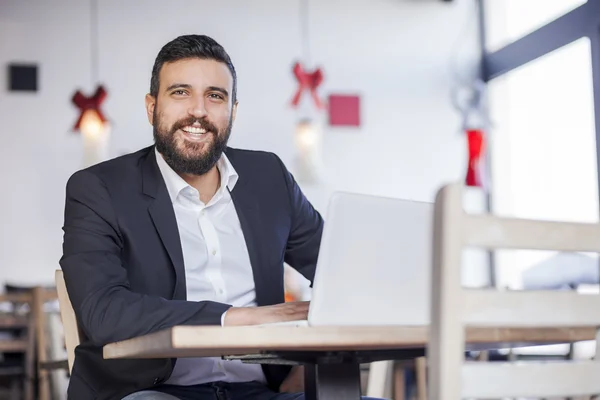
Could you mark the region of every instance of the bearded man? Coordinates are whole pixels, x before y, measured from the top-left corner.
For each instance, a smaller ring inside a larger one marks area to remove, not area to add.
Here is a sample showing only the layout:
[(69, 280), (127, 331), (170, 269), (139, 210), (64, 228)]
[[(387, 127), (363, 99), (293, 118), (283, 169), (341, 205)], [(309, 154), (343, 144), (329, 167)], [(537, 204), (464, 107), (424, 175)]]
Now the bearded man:
[(228, 143), (238, 106), (236, 71), (228, 54), (214, 39), (202, 35), (187, 35), (176, 38), (161, 49), (154, 63), (149, 93), (145, 97), (146, 114), (153, 129), (154, 145), (131, 154), (110, 160), (77, 172), (69, 179), (66, 190), (63, 253), (60, 261), (70, 298), (85, 338), (77, 348), (67, 398), (76, 400), (167, 399), (261, 399), (280, 400), (303, 399), (300, 373), (285, 366), (245, 364), (213, 358), (104, 360), (101, 353), (104, 345), (179, 325), (248, 325), (307, 319), (308, 302), (285, 303), (283, 283), (284, 261), (313, 281), (324, 221), (304, 195), (280, 159), (273, 153), (229, 148)]

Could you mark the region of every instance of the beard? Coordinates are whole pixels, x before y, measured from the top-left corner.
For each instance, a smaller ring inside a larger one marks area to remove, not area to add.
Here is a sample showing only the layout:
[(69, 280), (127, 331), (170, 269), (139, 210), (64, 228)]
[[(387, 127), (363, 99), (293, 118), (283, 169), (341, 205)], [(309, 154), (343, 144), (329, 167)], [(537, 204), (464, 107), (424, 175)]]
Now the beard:
[[(153, 134), (156, 148), (163, 157), (167, 163), (176, 173), (181, 174), (202, 175), (210, 171), (216, 164), (221, 157), (226, 148), (231, 133), (232, 125), (232, 118), (230, 115), (228, 125), (225, 129), (221, 131), (213, 124), (204, 118), (200, 119), (192, 117), (180, 120), (175, 123), (169, 128), (163, 127), (161, 123), (161, 114), (157, 113), (155, 108), (153, 116)], [(193, 125), (195, 123), (200, 124), (200, 127), (206, 131), (206, 135), (212, 135), (212, 141), (208, 142), (198, 143), (189, 142), (184, 140), (179, 147), (175, 135), (178, 130), (184, 127)]]

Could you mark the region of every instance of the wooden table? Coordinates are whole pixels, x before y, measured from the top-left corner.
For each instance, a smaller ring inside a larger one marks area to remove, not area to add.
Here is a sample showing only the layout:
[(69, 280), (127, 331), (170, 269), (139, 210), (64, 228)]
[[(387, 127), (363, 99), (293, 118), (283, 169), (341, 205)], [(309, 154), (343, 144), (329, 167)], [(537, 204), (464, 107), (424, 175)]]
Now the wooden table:
[[(178, 326), (166, 330), (104, 346), (104, 359), (127, 358), (215, 357), (238, 358), (246, 362), (273, 363), (301, 363), (305, 365), (306, 400), (360, 399), (359, 364), (373, 361), (416, 358), (423, 355), (427, 344), (428, 328), (420, 326), (354, 327), (288, 327), (284, 326), (254, 327)], [(556, 329), (552, 328), (469, 328), (466, 334), (469, 349), (485, 349), (574, 342), (595, 339), (595, 328)]]

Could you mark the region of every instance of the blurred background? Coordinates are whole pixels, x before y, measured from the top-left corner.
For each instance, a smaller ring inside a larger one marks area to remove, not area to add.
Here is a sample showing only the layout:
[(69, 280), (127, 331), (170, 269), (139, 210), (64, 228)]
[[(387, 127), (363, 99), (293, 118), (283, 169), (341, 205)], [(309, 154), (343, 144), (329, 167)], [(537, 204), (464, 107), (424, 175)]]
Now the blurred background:
[[(225, 47), (237, 69), (239, 108), (230, 143), (234, 147), (272, 151), (282, 158), (311, 202), (326, 217), (328, 196), (339, 190), (432, 202), (440, 184), (465, 179), (469, 162), (468, 129), (484, 132), (485, 144), (480, 162), (481, 178), (464, 202), (467, 208), (521, 217), (585, 221), (599, 220), (597, 140), (600, 129), (600, 41), (600, 0), (238, 0), (215, 1), (199, 0), (0, 0), (0, 138), (4, 152), (0, 158), (0, 284), (6, 292), (39, 286), (52, 287), (60, 256), (66, 180), (78, 169), (152, 145), (152, 129), (145, 116), (144, 96), (148, 92), (152, 65), (160, 48), (179, 34), (208, 34)], [(583, 254), (570, 257), (542, 252), (506, 251), (490, 254), (475, 251), (467, 253), (463, 281), (470, 286), (496, 285), (513, 289), (575, 287), (598, 282), (598, 260)], [(85, 115), (78, 129), (73, 128), (88, 104), (96, 99), (105, 121), (92, 112)], [(303, 88), (301, 81), (319, 75), (323, 80)], [(291, 275), (291, 290), (301, 284)], [(106, 96), (93, 97), (101, 86)], [(576, 266), (565, 274), (564, 263)], [(308, 296), (301, 288), (295, 296)]]
[[(101, 83), (108, 94), (101, 107), (110, 125), (106, 158), (112, 158), (153, 144), (152, 131), (145, 114), (144, 97), (148, 91), (153, 61), (162, 46), (179, 35), (193, 33), (210, 35), (227, 49), (237, 70), (239, 107), (230, 142), (230, 146), (276, 152), (292, 172), (297, 173), (295, 132), (300, 121), (309, 117), (320, 131), (322, 160), (318, 182), (298, 180), (307, 197), (324, 213), (331, 191), (340, 190), (431, 200), (440, 182), (460, 178), (466, 162), (466, 143), (461, 131), (461, 116), (453, 108), (449, 93), (459, 80), (474, 78), (479, 57), (476, 2), (469, 0), (449, 2), (430, 0), (291, 0), (165, 1), (60, 0), (47, 1), (0, 0), (0, 63), (5, 71), (11, 63), (37, 66), (37, 91), (0, 91), (1, 134), (6, 154), (0, 160), (2, 182), (0, 280), (23, 284), (51, 283), (61, 252), (65, 183), (70, 175), (85, 165), (83, 135), (72, 130), (80, 111), (70, 100), (77, 90), (90, 97)], [(290, 104), (299, 85), (292, 70), (297, 61), (309, 72), (321, 67), (324, 82), (317, 89), (319, 98), (326, 104), (330, 95), (358, 97), (360, 118), (358, 126), (330, 125), (327, 110), (318, 111), (310, 95), (304, 92), (297, 107)]]

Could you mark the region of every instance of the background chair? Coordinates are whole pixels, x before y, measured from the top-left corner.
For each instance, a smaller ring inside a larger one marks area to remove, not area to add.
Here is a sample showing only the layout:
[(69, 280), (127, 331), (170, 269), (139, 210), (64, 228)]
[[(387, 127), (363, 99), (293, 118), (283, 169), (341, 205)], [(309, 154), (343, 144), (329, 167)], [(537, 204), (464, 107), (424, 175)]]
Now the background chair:
[(529, 397), (540, 398), (586, 396), (600, 393), (600, 363), (594, 361), (464, 362), (465, 326), (512, 328), (558, 327), (563, 328), (591, 326), (597, 328), (600, 324), (600, 295), (561, 291), (512, 291), (464, 289), (461, 285), (461, 258), (464, 247), (476, 247), (490, 249), (520, 249), (593, 252), (600, 253), (600, 224), (592, 224), (540, 221), (508, 218), (484, 214), (480, 215), (466, 214), (462, 207), (463, 189), (460, 184), (450, 184), (441, 188), (436, 197), (435, 204), (433, 250), (431, 335), (428, 349), (429, 365), (429, 391), (431, 399), (488, 398), (504, 398)]
[(83, 335), (78, 325), (74, 311), (67, 291), (63, 273), (60, 269), (55, 272), (55, 279), (56, 285), (60, 308), (61, 319), (63, 324), (68, 363), (69, 372), (72, 371), (75, 355), (75, 349), (81, 342)]

